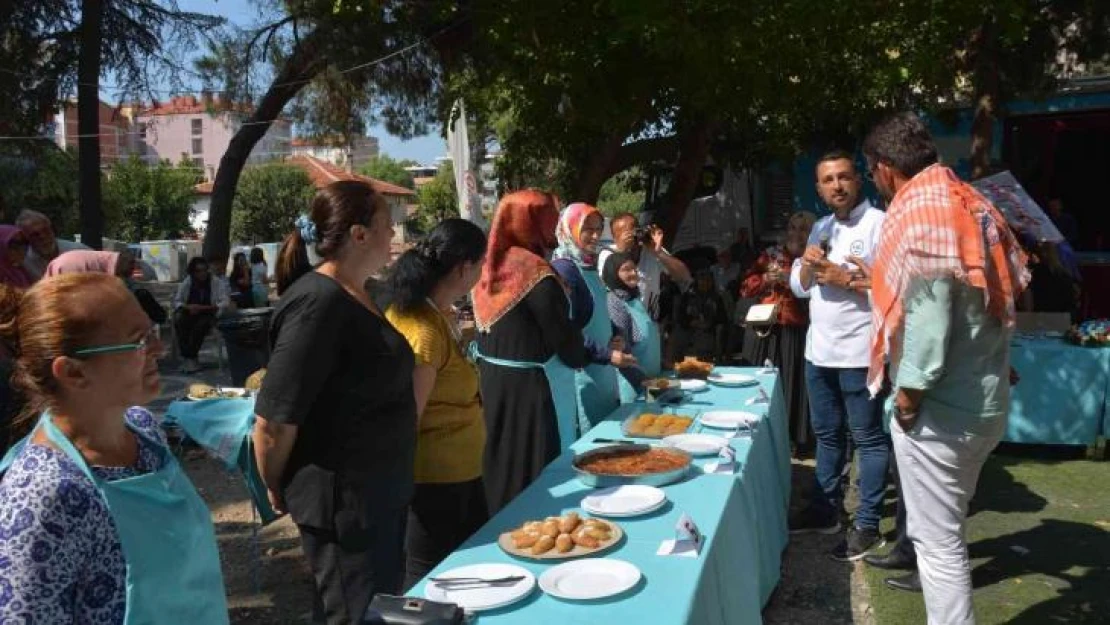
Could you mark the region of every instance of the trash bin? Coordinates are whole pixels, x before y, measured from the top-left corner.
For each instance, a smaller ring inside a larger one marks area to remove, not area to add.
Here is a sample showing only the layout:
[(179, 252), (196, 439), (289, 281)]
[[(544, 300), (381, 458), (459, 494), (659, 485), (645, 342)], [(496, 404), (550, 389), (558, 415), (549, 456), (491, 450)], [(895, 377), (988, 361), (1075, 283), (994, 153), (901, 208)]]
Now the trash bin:
[(273, 308), (255, 308), (239, 310), (219, 319), (217, 327), (223, 338), (228, 357), (228, 366), (233, 386), (242, 387), (249, 376), (256, 371), (266, 366), (269, 356), (269, 324)]

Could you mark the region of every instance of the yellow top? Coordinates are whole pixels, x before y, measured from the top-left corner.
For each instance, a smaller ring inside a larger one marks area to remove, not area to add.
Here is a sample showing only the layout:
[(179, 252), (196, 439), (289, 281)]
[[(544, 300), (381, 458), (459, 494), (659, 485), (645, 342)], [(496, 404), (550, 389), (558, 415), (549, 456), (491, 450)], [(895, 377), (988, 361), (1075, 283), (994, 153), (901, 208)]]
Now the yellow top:
[(472, 480), (481, 477), (486, 431), (480, 399), (477, 370), (465, 357), (443, 315), (429, 304), (425, 304), (403, 313), (391, 306), (386, 312), (386, 317), (394, 327), (406, 337), (415, 354), (417, 366), (428, 365), (438, 370), (434, 385), (420, 420), (416, 452), (415, 479), (417, 483), (452, 483)]

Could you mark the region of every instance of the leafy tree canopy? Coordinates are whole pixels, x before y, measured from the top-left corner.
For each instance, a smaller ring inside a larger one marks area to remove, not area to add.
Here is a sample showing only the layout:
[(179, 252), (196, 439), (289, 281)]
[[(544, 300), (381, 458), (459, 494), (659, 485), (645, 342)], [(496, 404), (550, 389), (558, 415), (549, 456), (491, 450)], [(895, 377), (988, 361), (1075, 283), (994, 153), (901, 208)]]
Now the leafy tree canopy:
[(420, 232), (428, 232), (444, 219), (459, 216), (458, 205), (458, 198), (455, 186), (453, 168), (450, 162), (445, 162), (438, 170), (433, 180), (418, 189), (419, 207), (416, 213), (412, 218), (414, 229)]
[(106, 229), (108, 236), (122, 241), (133, 242), (175, 238), (191, 230), (190, 217), (195, 197), (194, 187), (201, 179), (192, 163), (185, 161), (176, 166), (165, 160), (152, 166), (133, 156), (113, 167), (104, 185), (105, 207), (110, 207), (112, 216)]
[(416, 161), (408, 160), (395, 160), (387, 155), (383, 154), (371, 159), (360, 168), (360, 172), (364, 175), (410, 189), (414, 189), (413, 176), (404, 168), (417, 165)]
[(251, 244), (280, 241), (292, 229), (292, 225), (298, 216), (306, 211), (315, 192), (315, 188), (304, 170), (297, 167), (277, 163), (251, 167), (244, 171), (235, 195), (232, 225), (232, 237), (240, 243)]

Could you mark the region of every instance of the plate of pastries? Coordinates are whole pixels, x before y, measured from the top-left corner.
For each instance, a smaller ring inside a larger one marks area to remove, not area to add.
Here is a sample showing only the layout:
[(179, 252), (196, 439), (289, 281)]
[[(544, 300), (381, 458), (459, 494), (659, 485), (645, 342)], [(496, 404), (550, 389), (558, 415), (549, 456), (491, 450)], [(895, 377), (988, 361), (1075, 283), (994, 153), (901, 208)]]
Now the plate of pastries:
[(714, 366), (713, 362), (705, 362), (691, 356), (687, 356), (681, 361), (675, 363), (673, 368), (677, 377), (688, 379), (706, 379), (712, 371)]
[(671, 414), (659, 414), (646, 412), (641, 414), (632, 416), (625, 420), (622, 426), (623, 433), (627, 436), (641, 438), (662, 438), (687, 432), (693, 422), (693, 417)]
[(576, 512), (570, 512), (561, 516), (551, 516), (541, 520), (527, 521), (520, 526), (499, 536), (498, 544), (505, 552), (518, 557), (536, 560), (561, 560), (597, 554), (617, 544), (623, 536), (623, 530), (614, 522), (594, 518), (583, 518)]

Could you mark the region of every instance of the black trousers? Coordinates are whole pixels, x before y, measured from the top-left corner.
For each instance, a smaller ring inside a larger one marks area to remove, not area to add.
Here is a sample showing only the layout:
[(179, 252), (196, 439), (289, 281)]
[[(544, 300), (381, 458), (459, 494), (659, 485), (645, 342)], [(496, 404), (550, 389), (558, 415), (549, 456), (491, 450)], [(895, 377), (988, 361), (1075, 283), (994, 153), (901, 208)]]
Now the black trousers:
[(374, 595), (378, 593), (401, 595), (404, 570), (403, 542), (405, 534), (406, 508), (389, 512), (381, 511), (376, 514), (370, 527), (348, 528), (335, 531), (299, 525), (304, 553), (314, 576), (317, 594), (323, 605), (324, 616), (328, 625), (358, 625)]
[(483, 483), (481, 478), (465, 482), (417, 484), (409, 511), (405, 543), (407, 555), (404, 589), (410, 589), (484, 524), (489, 518)]
[(216, 324), (216, 315), (212, 313), (189, 314), (185, 309), (180, 309), (175, 312), (174, 323), (178, 341), (178, 345), (182, 358), (191, 359), (196, 359), (206, 337)]
[(898, 553), (911, 560), (916, 561), (916, 554), (914, 545), (907, 535), (906, 526), (906, 511), (904, 501), (905, 496), (901, 487), (896, 457), (892, 449), (889, 464), (895, 486), (898, 499), (896, 509), (896, 542), (890, 554)]

